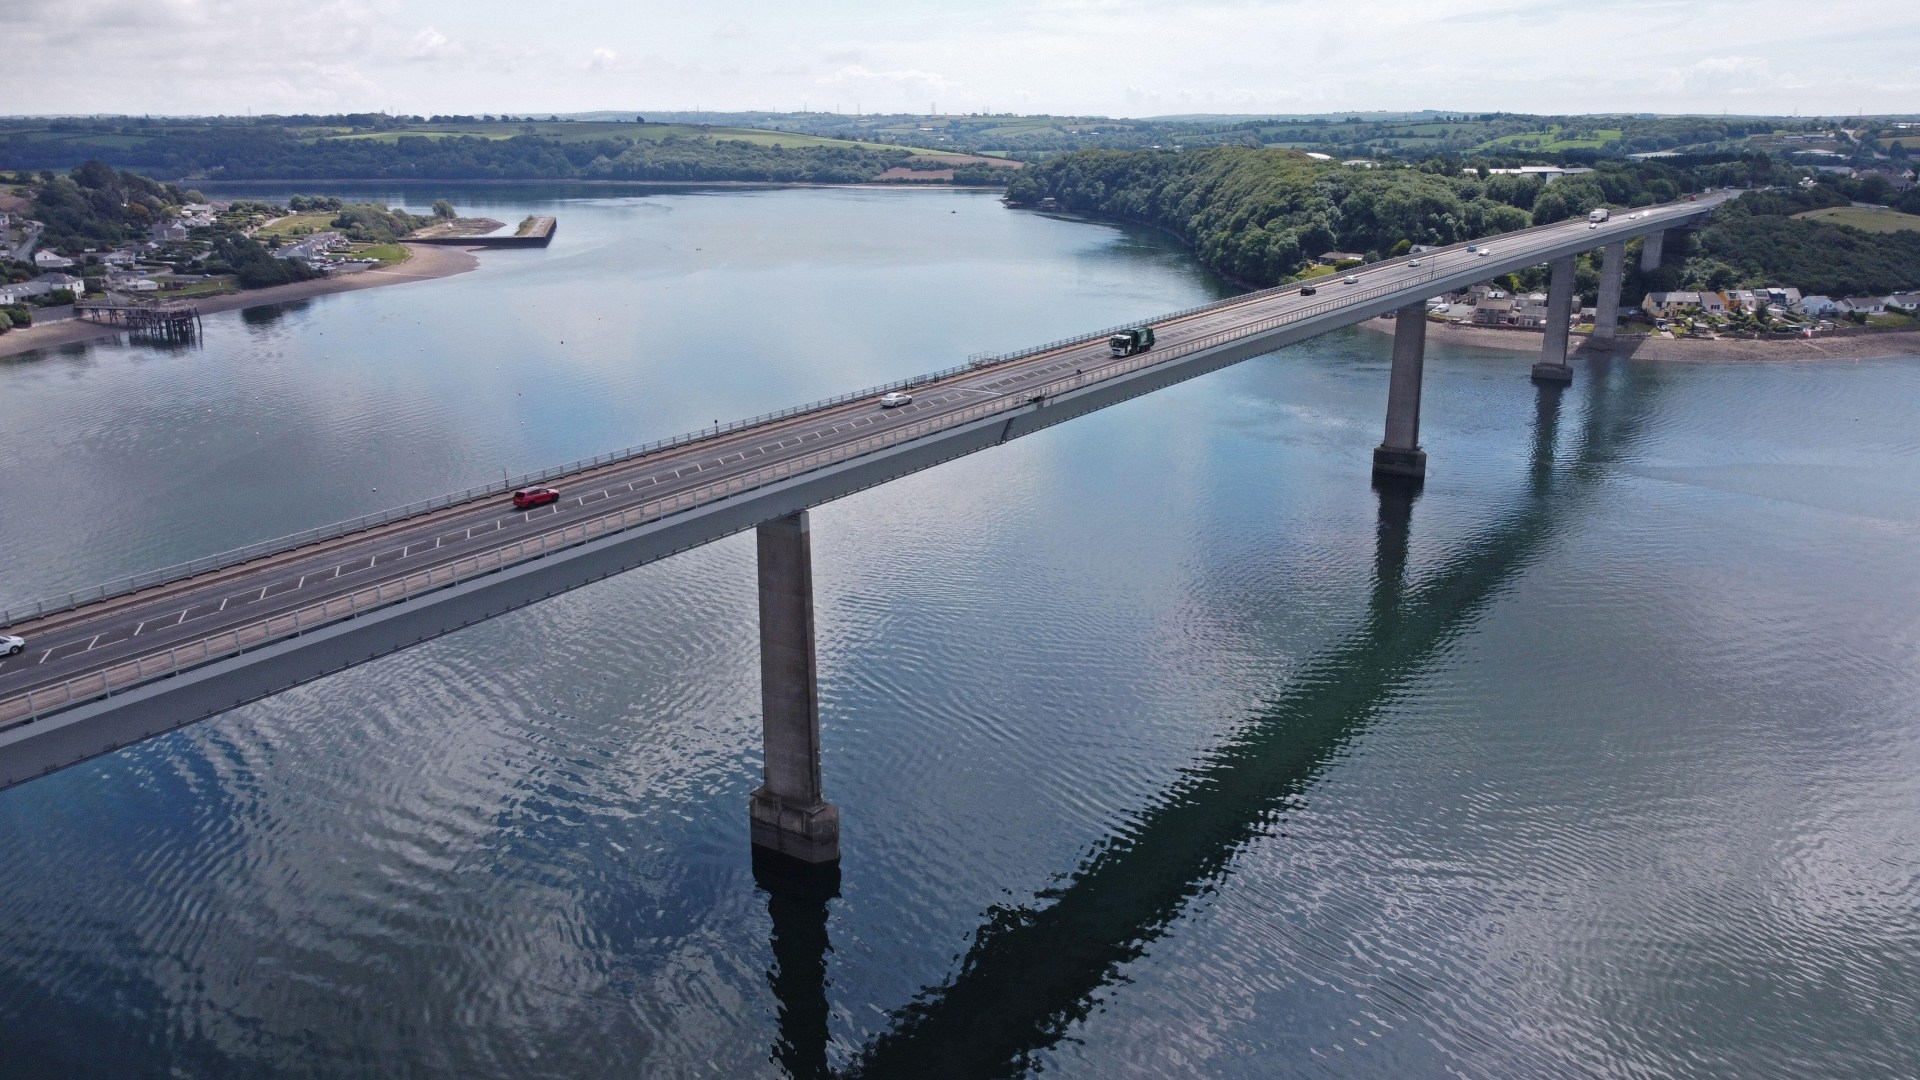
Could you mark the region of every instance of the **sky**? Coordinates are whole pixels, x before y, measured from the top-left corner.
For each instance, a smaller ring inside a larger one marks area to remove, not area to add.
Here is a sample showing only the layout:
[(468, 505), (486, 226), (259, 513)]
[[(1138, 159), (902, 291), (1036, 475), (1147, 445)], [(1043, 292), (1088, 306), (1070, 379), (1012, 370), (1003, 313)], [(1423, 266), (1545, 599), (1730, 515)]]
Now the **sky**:
[(1425, 0), (975, 0), (839, 0), (835, 2), (572, 0), (0, 0), (6, 60), (0, 67), (0, 114), (216, 114), (372, 111), (407, 113), (560, 113), (595, 110), (823, 110), (926, 113), (1005, 112), (1120, 116), (1432, 109), (1472, 111), (1829, 114), (1920, 112), (1920, 4), (1905, 0), (1481, 0), (1453, 5)]

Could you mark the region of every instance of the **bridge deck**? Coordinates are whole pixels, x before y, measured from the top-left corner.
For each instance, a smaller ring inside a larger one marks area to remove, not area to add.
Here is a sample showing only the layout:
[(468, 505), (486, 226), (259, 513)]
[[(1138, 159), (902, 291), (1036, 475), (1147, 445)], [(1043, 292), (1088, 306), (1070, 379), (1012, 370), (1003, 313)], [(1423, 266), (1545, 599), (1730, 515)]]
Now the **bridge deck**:
[[(553, 481), (564, 495), (558, 504), (518, 512), (502, 497), (486, 497), (22, 623), (9, 630), (29, 638), (29, 651), (0, 661), (0, 758), (51, 714), (281, 643), (401, 604), (429, 600), (453, 587), (825, 470), (890, 454), (961, 431), (987, 432), (942, 455), (922, 456), (890, 472), (834, 489), (842, 494), (1057, 421), (1014, 422), (1053, 400), (1082, 401), (1072, 416), (1290, 342), (1364, 319), (1430, 294), (1700, 217), (1719, 201), (1715, 198), (1654, 208), (1591, 229), (1581, 220), (1497, 237), (1494, 256), (1479, 256), (1458, 245), (1426, 253), (1416, 268), (1403, 259), (1358, 270), (1356, 285), (1322, 278), (1316, 297), (1275, 289), (1155, 323), (1156, 348), (1126, 359), (1109, 356), (1104, 338), (1073, 342), (916, 388), (911, 405), (883, 411), (872, 398), (849, 402), (579, 472)], [(754, 524), (750, 514), (724, 528), (648, 558)], [(1170, 373), (1125, 392), (1120, 385), (1157, 370)], [(1211, 357), (1218, 361), (1175, 376), (1174, 369)], [(0, 769), (0, 787), (26, 778)]]

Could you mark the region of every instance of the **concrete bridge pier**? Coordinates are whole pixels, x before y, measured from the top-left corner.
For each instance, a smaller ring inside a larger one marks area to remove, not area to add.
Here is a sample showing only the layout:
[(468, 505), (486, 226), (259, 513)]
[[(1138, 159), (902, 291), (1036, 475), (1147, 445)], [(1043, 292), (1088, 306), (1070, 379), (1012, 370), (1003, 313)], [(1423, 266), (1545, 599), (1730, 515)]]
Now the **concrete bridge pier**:
[(1575, 273), (1575, 256), (1569, 255), (1552, 261), (1545, 331), (1541, 361), (1533, 366), (1531, 376), (1535, 382), (1568, 383), (1572, 382), (1572, 372), (1567, 360), (1569, 329)]
[(1595, 325), (1588, 346), (1596, 350), (1610, 350), (1616, 339), (1625, 257), (1625, 241), (1620, 241), (1606, 246), (1603, 250), (1601, 277), (1597, 296)]
[(1656, 269), (1662, 264), (1665, 230), (1655, 230), (1645, 234), (1642, 238), (1642, 246), (1640, 258), (1640, 269), (1643, 274)]
[(1384, 438), (1373, 454), (1373, 474), (1376, 479), (1389, 477), (1418, 482), (1424, 479), (1426, 453), (1418, 445), (1419, 416), (1423, 374), (1426, 310), (1424, 302), (1415, 302), (1397, 310)]
[(757, 534), (763, 713), (764, 783), (752, 793), (750, 805), (751, 839), (754, 848), (809, 864), (836, 864), (839, 858), (839, 809), (822, 798), (820, 745), (809, 522), (804, 510), (758, 525)]

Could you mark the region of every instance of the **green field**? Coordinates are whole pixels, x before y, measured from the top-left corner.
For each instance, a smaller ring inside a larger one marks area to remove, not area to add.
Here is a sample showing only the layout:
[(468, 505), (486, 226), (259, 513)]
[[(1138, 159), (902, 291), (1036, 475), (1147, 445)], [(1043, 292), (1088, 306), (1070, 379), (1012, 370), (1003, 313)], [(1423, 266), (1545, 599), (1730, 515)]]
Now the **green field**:
[(254, 233), (255, 238), (264, 242), (270, 238), (295, 239), (306, 236), (314, 232), (327, 231), (332, 228), (331, 224), (337, 213), (333, 211), (322, 211), (292, 214), (263, 226)]
[(1813, 210), (1794, 215), (1799, 218), (1822, 221), (1872, 232), (1920, 231), (1920, 216), (1887, 209), (1848, 206)]
[(390, 266), (407, 260), (412, 253), (402, 245), (396, 243), (355, 246), (352, 253), (355, 257), (378, 259), (383, 266)]
[(169, 289), (159, 295), (166, 299), (187, 299), (227, 294), (237, 291), (236, 279), (231, 276), (221, 275), (206, 281), (186, 285), (176, 289)]
[(1536, 150), (1546, 153), (1577, 149), (1600, 149), (1607, 142), (1620, 139), (1624, 132), (1620, 129), (1598, 129), (1592, 132), (1590, 137), (1582, 138), (1563, 137), (1563, 128), (1557, 124), (1546, 130), (1521, 133), (1500, 137), (1481, 144), (1479, 148), (1486, 150)]

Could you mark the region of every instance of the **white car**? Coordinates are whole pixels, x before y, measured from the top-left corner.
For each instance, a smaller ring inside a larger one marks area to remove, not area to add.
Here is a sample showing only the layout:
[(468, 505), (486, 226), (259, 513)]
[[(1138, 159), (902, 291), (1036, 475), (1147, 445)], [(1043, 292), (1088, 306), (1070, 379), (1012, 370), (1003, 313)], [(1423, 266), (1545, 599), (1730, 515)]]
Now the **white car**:
[(1352, 275), (1348, 275), (1342, 278), (1343, 284), (1349, 284), (1349, 285), (1358, 283), (1358, 278)]
[(1477, 255), (1483, 257), (1488, 256), (1492, 253), (1490, 248), (1482, 247), (1477, 250)]
[(1413, 258), (1409, 260), (1408, 265), (1414, 267), (1421, 265), (1421, 260), (1418, 258)]
[(1599, 222), (1589, 222), (1587, 226), (1589, 230), (1597, 229)]
[(879, 400), (881, 408), (893, 408), (903, 406), (910, 403), (913, 399), (911, 394), (897, 391), (884, 394)]
[(0, 635), (0, 655), (12, 656), (20, 653), (26, 648), (26, 641), (23, 637), (8, 635)]

